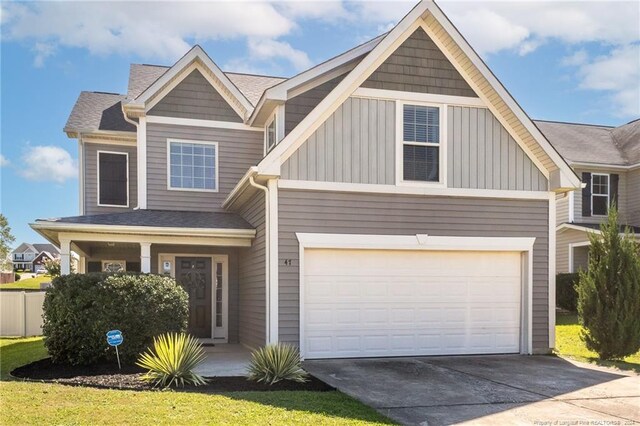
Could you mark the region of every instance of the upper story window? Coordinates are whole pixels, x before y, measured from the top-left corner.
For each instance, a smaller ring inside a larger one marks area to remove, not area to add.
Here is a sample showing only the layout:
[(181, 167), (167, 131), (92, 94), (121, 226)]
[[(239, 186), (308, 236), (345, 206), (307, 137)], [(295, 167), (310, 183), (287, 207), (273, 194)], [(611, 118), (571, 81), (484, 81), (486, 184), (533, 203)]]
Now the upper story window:
[(419, 105), (402, 104), (402, 180), (418, 182), (441, 182), (441, 146), (440, 142), (441, 128), (441, 112), (439, 107)]
[(591, 186), (592, 190), (591, 197), (592, 215), (597, 216), (606, 216), (608, 213), (608, 207), (610, 204), (610, 176), (607, 174), (599, 174), (593, 173), (591, 176)]
[(218, 144), (215, 142), (205, 142), (168, 140), (168, 189), (177, 190), (218, 192)]
[(97, 151), (98, 199), (97, 206), (122, 207), (128, 207), (129, 203), (128, 166), (128, 154), (120, 152)]
[(276, 117), (275, 114), (270, 123), (266, 126), (265, 137), (266, 149), (268, 153), (277, 143), (276, 120), (277, 122)]

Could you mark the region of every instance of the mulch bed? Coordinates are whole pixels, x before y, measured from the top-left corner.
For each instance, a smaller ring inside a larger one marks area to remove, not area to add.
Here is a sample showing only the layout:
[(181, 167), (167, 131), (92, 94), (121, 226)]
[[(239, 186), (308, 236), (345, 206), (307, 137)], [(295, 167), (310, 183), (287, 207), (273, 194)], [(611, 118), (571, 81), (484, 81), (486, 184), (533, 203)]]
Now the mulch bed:
[[(140, 380), (144, 370), (134, 365), (126, 365), (119, 371), (117, 364), (107, 363), (88, 366), (75, 366), (60, 364), (53, 364), (50, 358), (46, 358), (17, 368), (10, 373), (13, 377), (33, 381), (39, 381), (79, 386), (86, 386), (99, 388), (137, 390), (162, 390)], [(245, 377), (239, 377), (216, 377), (208, 378), (208, 384), (196, 387), (188, 386), (176, 390), (205, 393), (213, 393), (245, 391), (332, 391), (336, 389), (310, 375), (306, 383), (287, 381), (282, 381), (270, 386), (265, 384), (250, 381)]]

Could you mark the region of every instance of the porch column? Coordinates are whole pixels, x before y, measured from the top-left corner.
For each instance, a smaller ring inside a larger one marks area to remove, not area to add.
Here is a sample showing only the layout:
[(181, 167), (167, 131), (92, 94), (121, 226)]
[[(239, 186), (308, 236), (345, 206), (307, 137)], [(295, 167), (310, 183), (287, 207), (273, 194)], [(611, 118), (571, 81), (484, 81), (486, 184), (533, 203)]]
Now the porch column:
[(67, 239), (60, 239), (60, 264), (61, 272), (60, 270), (61, 275), (67, 275), (71, 273), (70, 252), (70, 245), (71, 241)]
[(151, 273), (151, 253), (150, 251), (151, 243), (142, 242), (140, 243), (141, 271), (143, 273)]

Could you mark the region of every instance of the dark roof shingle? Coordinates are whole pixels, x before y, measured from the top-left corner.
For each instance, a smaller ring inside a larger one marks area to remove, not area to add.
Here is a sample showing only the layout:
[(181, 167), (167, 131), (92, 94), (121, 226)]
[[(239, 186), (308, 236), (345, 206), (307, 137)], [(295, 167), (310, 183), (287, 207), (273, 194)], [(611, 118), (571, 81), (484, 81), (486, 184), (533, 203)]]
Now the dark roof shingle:
[(117, 94), (98, 92), (91, 92), (83, 91), (78, 98), (65, 125), (64, 130), (68, 132), (87, 132), (100, 130), (111, 131), (115, 131), (136, 132), (136, 127), (125, 120), (122, 110), (122, 103), (126, 98), (126, 96)]

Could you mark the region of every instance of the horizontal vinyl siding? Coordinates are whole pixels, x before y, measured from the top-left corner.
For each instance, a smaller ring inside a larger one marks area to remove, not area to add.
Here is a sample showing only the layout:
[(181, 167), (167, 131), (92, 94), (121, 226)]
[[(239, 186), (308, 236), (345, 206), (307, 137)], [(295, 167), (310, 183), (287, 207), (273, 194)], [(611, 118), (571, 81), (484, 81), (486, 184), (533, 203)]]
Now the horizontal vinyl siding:
[[(619, 174), (618, 193), (618, 201), (619, 219), (621, 223), (625, 223), (629, 220), (627, 208), (627, 203), (629, 199), (628, 195), (627, 180), (627, 172), (623, 172), (614, 170), (599, 170), (575, 169), (576, 174), (581, 178), (583, 172), (611, 174)], [(596, 223), (598, 224), (606, 221), (606, 217), (600, 216), (582, 216), (582, 194), (581, 189), (575, 192), (574, 201), (574, 214), (576, 223)], [(633, 185), (628, 188), (633, 192)], [(640, 192), (637, 186), (636, 191)]]
[(556, 251), (557, 255), (556, 260), (556, 273), (569, 273), (569, 244), (580, 243), (585, 242), (589, 240), (587, 232), (569, 229), (567, 229), (560, 232), (558, 232), (556, 238)]
[(628, 172), (627, 177), (627, 197), (628, 219), (628, 223), (636, 226), (640, 226), (640, 169)]
[(280, 340), (298, 345), (299, 333), (299, 246), (295, 232), (322, 233), (412, 235), (419, 233), (442, 236), (535, 237), (533, 275), (533, 345), (536, 352), (546, 352), (548, 348), (548, 201), (476, 199), (379, 194), (367, 194), (289, 190), (279, 189), (279, 260)]
[(569, 194), (561, 194), (556, 196), (556, 225), (569, 222), (570, 221), (569, 214), (569, 207), (570, 199)]
[(418, 28), (362, 85), (361, 87), (391, 90), (459, 96), (478, 97), (475, 93), (422, 28)]
[(148, 115), (175, 117), (208, 120), (226, 121), (235, 122), (242, 122), (243, 120), (198, 70), (194, 70), (150, 110)]
[[(84, 155), (84, 214), (86, 215), (106, 213), (123, 212), (131, 210), (137, 206), (137, 150), (136, 146), (109, 145), (105, 144), (85, 143), (83, 151)], [(97, 172), (97, 151), (106, 151), (122, 153), (128, 153), (129, 204), (129, 208), (121, 207), (104, 207), (98, 206), (97, 183), (98, 179)]]
[(239, 339), (241, 343), (251, 347), (256, 348), (265, 344), (266, 322), (266, 295), (265, 291), (266, 281), (266, 263), (265, 208), (264, 195), (262, 191), (258, 191), (251, 200), (245, 203), (239, 213), (247, 221), (256, 228), (256, 235), (250, 248), (242, 248), (239, 253)]
[[(147, 155), (148, 159), (147, 168), (148, 175), (147, 182), (147, 205), (149, 209), (185, 210), (192, 211), (223, 211), (221, 205), (229, 193), (246, 172), (248, 168), (256, 164), (262, 158), (263, 150), (263, 136), (261, 132), (250, 131), (155, 124), (149, 123), (147, 127)], [(218, 142), (219, 155), (218, 164), (219, 192), (202, 192), (171, 190), (167, 190), (167, 139), (180, 139), (213, 142)]]

